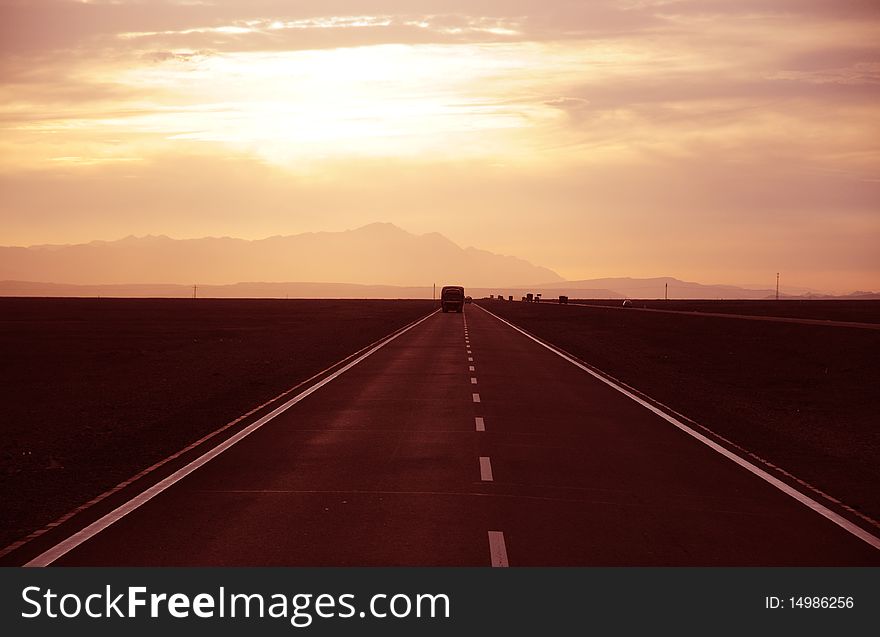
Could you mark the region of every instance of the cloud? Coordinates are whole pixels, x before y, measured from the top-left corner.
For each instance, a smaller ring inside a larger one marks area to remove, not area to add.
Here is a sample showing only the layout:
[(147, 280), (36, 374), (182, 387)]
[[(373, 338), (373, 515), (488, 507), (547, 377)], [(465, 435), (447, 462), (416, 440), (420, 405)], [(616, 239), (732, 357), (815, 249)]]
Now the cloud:
[(622, 7), (616, 2), (567, 3), (488, 1), (466, 2), (459, 0), (390, 0), (370, 3), (371, 12), (364, 15), (364, 4), (353, 0), (315, 3), (265, 2), (232, 2), (198, 3), (152, 2), (87, 3), (56, 0), (0, 4), (0, 52), (19, 54), (87, 47), (112, 46), (112, 39), (144, 41), (155, 47), (162, 43), (193, 48), (211, 48), (220, 50), (299, 49), (307, 47), (348, 46), (376, 43), (448, 42), (489, 42), (501, 39), (542, 40), (597, 34), (631, 32), (658, 24), (658, 17), (643, 9)]
[(576, 278), (605, 274), (675, 273), (701, 279), (700, 271), (797, 268), (806, 279), (821, 277), (823, 268), (862, 276), (852, 287), (876, 287), (880, 141), (880, 17), (877, 2), (810, 0), (647, 0), (572, 2), (545, 0), (406, 0), (298, 2), (275, 0), (195, 2), (34, 2), (0, 2), (0, 182), (4, 233), (36, 242), (154, 233), (258, 236), (307, 230), (343, 229), (383, 218), (417, 232), (440, 231), (458, 242), (525, 257)]

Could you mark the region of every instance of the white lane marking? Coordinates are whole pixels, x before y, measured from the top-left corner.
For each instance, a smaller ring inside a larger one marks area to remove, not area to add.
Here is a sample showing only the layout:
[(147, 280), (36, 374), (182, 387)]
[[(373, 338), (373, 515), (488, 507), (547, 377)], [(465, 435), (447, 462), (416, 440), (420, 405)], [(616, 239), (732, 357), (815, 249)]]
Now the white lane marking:
[(475, 417), (475, 430), (478, 431), (485, 431), (485, 427), (484, 418), (482, 417)]
[(76, 515), (99, 503), (163, 466), (196, 448), (264, 408), (296, 390), (307, 385), (331, 370), (342, 365), (386, 339), (387, 335), (376, 340), (345, 358), (338, 361), (252, 409), (163, 459), (140, 471), (88, 501), (64, 514), (60, 517), (0, 550), (0, 558), (8, 554), (67, 521)]
[(497, 531), (488, 531), (488, 540), (489, 544), (491, 567), (509, 567), (509, 564), (504, 536), (503, 532)]
[(479, 403), (481, 402), (480, 395), (479, 393), (473, 393), (472, 395), (472, 399), (474, 403)]
[(480, 475), (482, 481), (493, 481), (493, 476), (492, 471), (491, 462), (489, 457), (483, 456), (479, 457)]
[(788, 317), (729, 314), (710, 312), (671, 310), (652, 308), (623, 307), (619, 305), (613, 306), (579, 303), (572, 303), (568, 305), (595, 308), (619, 310), (679, 314), (702, 317), (724, 318), (778, 322), (837, 327), (856, 328), (876, 330), (880, 329), (880, 324), (870, 323)]
[(470, 382), (471, 380), (471, 384), (477, 384), (477, 379), (475, 377), (471, 377)]
[(27, 562), (24, 566), (47, 566), (67, 553), (107, 528), (231, 447), (288, 409), (358, 364), (389, 343), (436, 314), (440, 310), (436, 310), (380, 342), (346, 365), (309, 388), (301, 392), (277, 408), (203, 454), (186, 465), (84, 528)]
[(468, 359), (469, 362), (473, 362), (474, 358), (469, 356)]
[(681, 430), (771, 485), (880, 551), (880, 538), (860, 527), (752, 463), (722, 446), (636, 395), (612, 380), (603, 376), (565, 353), (546, 343), (506, 320), (486, 309), (478, 306), (484, 311), (515, 330), (604, 383), (613, 388)]
[(469, 367), (469, 371), (473, 372), (475, 371), (475, 367), (472, 365), (470, 366)]

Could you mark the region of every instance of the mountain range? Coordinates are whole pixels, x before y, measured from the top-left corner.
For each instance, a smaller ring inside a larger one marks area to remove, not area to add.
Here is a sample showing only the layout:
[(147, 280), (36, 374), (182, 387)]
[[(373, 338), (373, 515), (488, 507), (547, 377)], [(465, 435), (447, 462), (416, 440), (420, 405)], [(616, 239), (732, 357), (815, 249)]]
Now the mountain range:
[(26, 247), (0, 247), (0, 279), (75, 284), (147, 284), (164, 283), (220, 285), (244, 281), (279, 282), (339, 282), (371, 285), (426, 286), (447, 281), (462, 281), (472, 286), (517, 285), (563, 281), (557, 273), (512, 256), (504, 256), (470, 247), (462, 248), (438, 233), (414, 235), (390, 223), (374, 223), (354, 230), (278, 236), (253, 241), (226, 237), (176, 240), (165, 236), (128, 237), (114, 241), (97, 241), (75, 245), (41, 245)]
[[(775, 297), (775, 289), (757, 286), (710, 285), (667, 277), (643, 278), (618, 277), (567, 281), (552, 270), (515, 257), (501, 255), (471, 247), (463, 248), (438, 233), (415, 235), (389, 223), (376, 223), (343, 232), (306, 233), (253, 240), (229, 238), (172, 239), (161, 234), (73, 245), (39, 245), (27, 247), (0, 247), (0, 296), (115, 296), (190, 297), (196, 284), (198, 296), (236, 298), (254, 297), (429, 298), (435, 293), (433, 284), (462, 283), (473, 297), (501, 294), (518, 298), (532, 291), (548, 299), (563, 295), (573, 298), (660, 298), (693, 299), (762, 299)], [(791, 298), (834, 298), (819, 290), (783, 286), (780, 296)], [(878, 298), (874, 292), (859, 292), (843, 298)]]

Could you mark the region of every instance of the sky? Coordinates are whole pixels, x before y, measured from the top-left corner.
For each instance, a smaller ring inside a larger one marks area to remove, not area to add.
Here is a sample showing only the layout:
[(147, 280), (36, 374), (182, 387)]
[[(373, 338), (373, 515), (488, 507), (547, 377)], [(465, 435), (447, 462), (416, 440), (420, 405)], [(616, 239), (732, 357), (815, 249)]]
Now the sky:
[(880, 4), (873, 0), (387, 0), (383, 1), (175, 0), (140, 1), (0, 0), (0, 245), (76, 243), (158, 233), (176, 237), (229, 236), (251, 239), (321, 230), (340, 231), (382, 220), (415, 233), (439, 232), (457, 243), (521, 257), (572, 280), (608, 276), (670, 276), (707, 283), (775, 285), (776, 271), (786, 283), (827, 291), (880, 290)]

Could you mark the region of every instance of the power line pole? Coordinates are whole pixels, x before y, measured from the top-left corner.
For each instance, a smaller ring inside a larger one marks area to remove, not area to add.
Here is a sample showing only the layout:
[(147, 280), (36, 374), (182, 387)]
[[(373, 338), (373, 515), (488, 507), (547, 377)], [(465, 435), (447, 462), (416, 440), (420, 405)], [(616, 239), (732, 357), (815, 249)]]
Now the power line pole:
[(669, 282), (665, 283), (665, 293), (664, 300), (667, 301), (668, 301), (668, 283)]
[(432, 296), (432, 300), (436, 300), (436, 283), (434, 283), (433, 286)]
[(779, 298), (779, 272), (777, 272), (776, 281), (776, 299), (778, 302)]
[(193, 297), (191, 298), (196, 299), (197, 297), (197, 286), (195, 283), (193, 286)]

